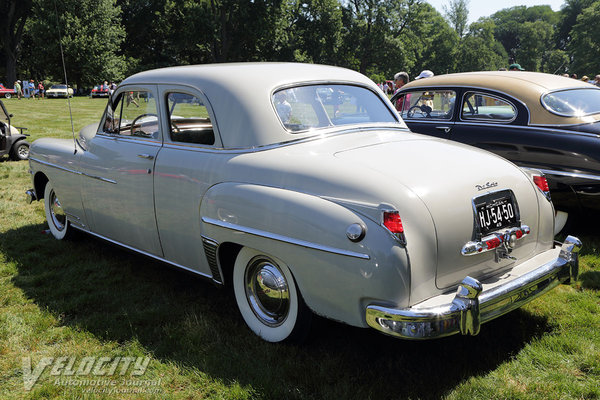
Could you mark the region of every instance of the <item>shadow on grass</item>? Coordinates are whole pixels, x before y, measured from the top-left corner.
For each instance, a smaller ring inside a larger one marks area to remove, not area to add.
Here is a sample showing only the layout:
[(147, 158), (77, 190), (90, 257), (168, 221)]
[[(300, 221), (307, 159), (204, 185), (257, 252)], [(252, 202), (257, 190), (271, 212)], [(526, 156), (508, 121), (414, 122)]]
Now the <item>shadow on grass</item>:
[(485, 374), (508, 361), (530, 341), (550, 330), (546, 320), (519, 310), (485, 325), (477, 337), (456, 336), (435, 341), (411, 342), (387, 337), (369, 329), (356, 328), (317, 318), (308, 342), (301, 346), (269, 344), (261, 341), (246, 328), (230, 291), (218, 288), (194, 276), (85, 235), (77, 242), (57, 242), (49, 235), (43, 235), (44, 224), (10, 230), (0, 237), (0, 248), (9, 262), (15, 262), (18, 271), (12, 282), (42, 309), (47, 309), (59, 318), (61, 324), (92, 333), (99, 339), (125, 343), (135, 339), (160, 360), (174, 362), (186, 369), (196, 369), (216, 380), (251, 385), (263, 398), (360, 398), (439, 398), (470, 377)]

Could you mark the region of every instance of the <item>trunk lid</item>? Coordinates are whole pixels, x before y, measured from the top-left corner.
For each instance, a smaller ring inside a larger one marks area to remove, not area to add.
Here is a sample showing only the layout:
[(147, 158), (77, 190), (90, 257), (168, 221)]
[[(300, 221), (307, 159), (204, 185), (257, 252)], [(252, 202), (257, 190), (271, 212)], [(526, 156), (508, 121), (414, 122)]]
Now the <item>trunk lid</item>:
[[(415, 138), (411, 140), (395, 141), (358, 147), (337, 152), (336, 157), (358, 163), (389, 177), (391, 186), (394, 182), (406, 186), (418, 196), (430, 212), (435, 228), (435, 241), (431, 250), (437, 252), (435, 284), (440, 289), (448, 288), (457, 284), (467, 275), (480, 279), (497, 274), (532, 256), (536, 247), (539, 212), (537, 190), (523, 172), (513, 164), (491, 153), (468, 146), (444, 140)], [(531, 233), (519, 240), (511, 255), (518, 260), (503, 259), (496, 262), (494, 251), (468, 256), (461, 255), (461, 250), (467, 242), (477, 239), (477, 224), (475, 219), (474, 200), (484, 195), (499, 196), (498, 191), (512, 190), (520, 216), (520, 222), (531, 227)], [(408, 252), (423, 250), (411, 248), (410, 232), (421, 228), (413, 221), (404, 225)], [(394, 204), (402, 216), (404, 204)], [(417, 264), (411, 268), (420, 268)]]

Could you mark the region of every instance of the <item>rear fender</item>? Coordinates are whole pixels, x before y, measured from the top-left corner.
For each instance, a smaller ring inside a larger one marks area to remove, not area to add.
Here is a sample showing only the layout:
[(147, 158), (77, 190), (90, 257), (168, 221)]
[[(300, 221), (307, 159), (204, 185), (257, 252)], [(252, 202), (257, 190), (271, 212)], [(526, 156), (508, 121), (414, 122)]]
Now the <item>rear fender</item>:
[[(291, 270), (308, 306), (318, 314), (356, 326), (367, 326), (363, 316), (366, 304), (374, 299), (386, 299), (397, 305), (408, 302), (410, 277), (407, 253), (386, 230), (370, 219), (334, 202), (312, 195), (278, 188), (242, 183), (222, 183), (208, 190), (201, 203), (202, 234), (218, 243), (234, 243), (256, 249), (283, 260)], [(365, 237), (356, 243), (348, 239), (346, 231), (351, 224), (361, 224), (365, 230)]]

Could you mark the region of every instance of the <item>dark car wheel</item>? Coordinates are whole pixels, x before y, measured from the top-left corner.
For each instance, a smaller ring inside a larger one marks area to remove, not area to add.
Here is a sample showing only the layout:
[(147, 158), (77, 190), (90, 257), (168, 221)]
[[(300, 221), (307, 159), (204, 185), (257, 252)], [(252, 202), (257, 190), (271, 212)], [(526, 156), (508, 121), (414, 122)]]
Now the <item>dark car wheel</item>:
[(23, 140), (16, 142), (13, 146), (10, 155), (11, 159), (18, 161), (23, 160), (27, 160), (29, 157), (29, 147), (30, 147), (29, 143)]

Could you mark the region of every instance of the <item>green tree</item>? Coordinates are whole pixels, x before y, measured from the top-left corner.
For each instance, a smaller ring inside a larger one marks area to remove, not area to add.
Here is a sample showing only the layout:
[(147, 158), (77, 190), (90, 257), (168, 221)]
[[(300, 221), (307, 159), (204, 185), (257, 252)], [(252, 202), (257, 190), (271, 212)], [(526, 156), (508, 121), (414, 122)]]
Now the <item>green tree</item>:
[(122, 80), (125, 69), (125, 60), (121, 53), (120, 47), (124, 39), (124, 33), (120, 19), (121, 8), (115, 6), (114, 0), (64, 0), (56, 3), (45, 0), (34, 0), (33, 15), (27, 26), (27, 32), (23, 38), (28, 52), (24, 56), (23, 64), (28, 73), (59, 81), (64, 81), (60, 45), (62, 45), (68, 80), (77, 84), (78, 88), (89, 86), (104, 80)]
[(505, 61), (507, 57), (506, 52), (500, 42), (495, 39), (494, 35), (495, 25), (492, 19), (488, 18), (481, 18), (476, 22), (471, 24), (467, 33), (461, 42), (457, 56), (458, 64), (458, 71), (469, 71), (496, 70), (506, 65)]
[(467, 29), (469, 0), (450, 0), (448, 5), (444, 5), (443, 8), (447, 19), (458, 35), (461, 39), (463, 37)]
[(12, 84), (16, 79), (17, 62), (23, 31), (32, 6), (32, 0), (0, 0), (0, 15), (2, 15), (2, 26), (0, 29), (0, 43), (5, 55), (6, 67), (6, 74), (7, 84), (10, 88)]
[(501, 10), (493, 14), (491, 18), (495, 25), (494, 36), (501, 43), (508, 54), (509, 60), (518, 62), (527, 69), (534, 70), (539, 70), (543, 69), (551, 51), (555, 49), (554, 36), (554, 28), (559, 20), (559, 13), (553, 11), (548, 5), (530, 7), (518, 6)]
[(593, 5), (582, 10), (581, 14), (577, 17), (576, 22), (571, 31), (571, 40), (569, 44), (568, 49), (573, 58), (572, 67), (572, 71), (581, 75), (587, 74), (592, 75), (599, 73), (600, 69), (598, 61), (600, 58), (600, 30), (597, 25), (600, 20), (600, 1), (596, 1)]

